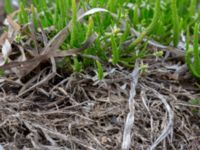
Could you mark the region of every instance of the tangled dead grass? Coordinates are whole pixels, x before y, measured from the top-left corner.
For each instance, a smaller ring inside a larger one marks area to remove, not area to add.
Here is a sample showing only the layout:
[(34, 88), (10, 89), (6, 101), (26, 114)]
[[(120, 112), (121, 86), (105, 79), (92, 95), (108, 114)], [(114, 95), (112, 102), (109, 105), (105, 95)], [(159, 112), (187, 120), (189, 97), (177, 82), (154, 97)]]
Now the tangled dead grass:
[[(130, 147), (130, 149), (163, 149), (173, 149), (196, 150), (200, 149), (200, 118), (196, 115), (192, 113), (192, 108), (197, 106), (189, 105), (188, 100), (195, 98), (199, 98), (199, 90), (192, 85), (193, 81), (190, 79), (180, 79), (184, 76), (177, 73), (181, 65), (173, 64), (171, 61), (163, 63), (160, 61), (155, 62), (146, 60), (153, 63), (149, 63), (149, 71), (144, 75), (137, 74), (137, 70), (131, 74), (125, 70), (107, 68), (108, 74), (103, 81), (97, 81), (95, 74), (90, 70), (84, 72), (79, 74), (75, 73), (64, 79), (59, 78), (58, 76), (48, 82), (41, 85), (20, 96), (18, 94), (19, 85), (8, 81), (1, 82), (0, 115), (0, 143), (7, 149), (38, 149), (51, 150), (72, 149), (76, 150), (81, 149), (98, 150), (125, 149)], [(47, 72), (43, 71), (38, 79), (39, 80), (46, 76)], [(126, 140), (129, 135), (130, 142)], [(138, 82), (135, 82), (137, 78), (138, 75)]]

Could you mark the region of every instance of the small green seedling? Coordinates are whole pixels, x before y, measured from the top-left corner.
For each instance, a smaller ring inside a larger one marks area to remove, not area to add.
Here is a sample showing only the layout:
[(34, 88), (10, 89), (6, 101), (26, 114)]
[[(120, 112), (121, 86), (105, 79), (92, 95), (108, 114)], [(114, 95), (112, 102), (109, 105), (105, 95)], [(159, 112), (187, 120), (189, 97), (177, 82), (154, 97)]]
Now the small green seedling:
[(140, 65), (140, 73), (142, 74), (146, 73), (149, 67), (148, 64), (144, 64), (143, 61)]
[(98, 61), (96, 61), (97, 71), (97, 75), (99, 80), (102, 80), (104, 78), (104, 74), (102, 64)]

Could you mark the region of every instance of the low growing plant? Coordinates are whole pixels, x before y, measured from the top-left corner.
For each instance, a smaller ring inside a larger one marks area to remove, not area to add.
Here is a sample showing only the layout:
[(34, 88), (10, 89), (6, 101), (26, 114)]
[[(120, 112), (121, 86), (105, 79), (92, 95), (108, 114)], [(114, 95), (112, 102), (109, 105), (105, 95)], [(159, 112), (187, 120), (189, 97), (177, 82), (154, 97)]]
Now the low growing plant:
[[(76, 71), (80, 71), (90, 66), (95, 67), (99, 75), (99, 78), (102, 78), (102, 72), (103, 66), (99, 64), (102, 60), (113, 65), (120, 65), (124, 67), (133, 67), (136, 59), (148, 56), (148, 45), (143, 38), (156, 40), (162, 44), (168, 45), (172, 43), (177, 47), (182, 33), (185, 33), (187, 26), (189, 31), (193, 31), (192, 27), (200, 18), (200, 10), (197, 9), (198, 0), (184, 0), (180, 1), (174, 0), (167, 0), (163, 1), (159, 0), (127, 0), (123, 1), (119, 0), (104, 0), (100, 1), (96, 0), (89, 1), (63, 0), (57, 0), (53, 1), (47, 0), (33, 0), (30, 2), (23, 0), (19, 0), (19, 10), (14, 19), (22, 25), (27, 25), (31, 22), (34, 24), (35, 32), (39, 32), (40, 24), (45, 31), (49, 40), (68, 24), (71, 22), (72, 26), (70, 31), (70, 35), (66, 38), (64, 42), (59, 48), (63, 51), (72, 48), (80, 47), (88, 38), (93, 32), (97, 33), (98, 37), (91, 47), (84, 51), (84, 55), (63, 59), (64, 64), (66, 64)], [(194, 41), (194, 46), (192, 51), (191, 48), (187, 47), (186, 54), (186, 62), (191, 71), (196, 77), (200, 77), (199, 66), (199, 56), (197, 32), (197, 25), (195, 26)], [(80, 23), (76, 19), (85, 11), (92, 9), (93, 8), (103, 8), (107, 10), (107, 13), (98, 13), (85, 18)], [(10, 0), (5, 0), (5, 8), (8, 13), (12, 12), (13, 9)], [(134, 35), (133, 30), (137, 31), (139, 35)], [(189, 45), (189, 41), (187, 39), (187, 45)], [(96, 57), (99, 59), (94, 59)]]
[(190, 37), (189, 30), (188, 28), (187, 35), (186, 48), (185, 59), (188, 66), (188, 67), (192, 73), (195, 77), (200, 78), (200, 57), (199, 42), (198, 37), (199, 39), (199, 27), (198, 23), (196, 23), (194, 29), (194, 36), (193, 45), (191, 48), (190, 43)]

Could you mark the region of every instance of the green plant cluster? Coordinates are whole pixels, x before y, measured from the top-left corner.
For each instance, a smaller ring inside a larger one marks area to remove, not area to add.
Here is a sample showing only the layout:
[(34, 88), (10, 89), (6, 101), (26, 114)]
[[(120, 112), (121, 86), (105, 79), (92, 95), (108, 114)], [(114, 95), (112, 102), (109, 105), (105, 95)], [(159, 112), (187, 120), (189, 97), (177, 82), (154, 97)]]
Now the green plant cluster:
[(197, 24), (196, 23), (194, 29), (193, 42), (193, 46), (190, 46), (190, 37), (189, 30), (188, 28), (187, 35), (186, 50), (185, 55), (185, 59), (188, 66), (190, 70), (193, 74), (196, 77), (200, 79), (200, 57), (199, 40), (199, 25)]
[[(188, 28), (188, 34), (194, 31), (193, 27), (195, 24), (194, 45), (192, 49), (187, 46), (186, 61), (190, 69), (196, 77), (200, 77), (199, 68), (200, 64), (198, 44), (198, 23), (200, 19), (200, 11), (198, 8), (199, 0), (150, 0), (86, 0), (82, 1), (70, 0), (32, 0), (31, 3), (25, 0), (19, 0), (20, 9), (16, 19), (20, 24), (28, 24), (31, 20), (34, 24), (36, 32), (37, 31), (40, 23), (44, 29), (48, 29), (50, 26), (55, 28), (48, 35), (49, 40), (72, 20), (72, 28), (70, 36), (65, 41), (61, 47), (62, 51), (74, 47), (78, 47), (94, 32), (98, 33), (98, 38), (92, 46), (92, 47), (84, 51), (84, 55), (96, 56), (101, 60), (105, 62), (110, 62), (114, 65), (119, 64), (128, 67), (133, 67), (134, 63), (137, 58), (145, 57), (148, 53), (147, 43), (143, 42), (143, 38), (156, 40), (163, 44), (177, 46), (179, 42), (181, 35), (185, 35)], [(96, 66), (99, 78), (103, 78), (103, 69), (100, 61), (81, 56), (77, 56), (72, 59), (67, 58), (63, 61), (68, 64), (72, 64), (72, 68), (76, 71), (80, 71), (89, 66)], [(87, 21), (77, 22), (77, 17), (82, 11), (86, 11), (93, 8), (102, 8), (106, 9), (111, 13), (97, 13), (86, 18)], [(8, 13), (12, 12), (12, 9), (10, 0), (5, 0), (5, 8)], [(141, 34), (134, 40), (133, 29), (137, 30)], [(131, 41), (128, 46), (124, 46), (127, 41)], [(116, 14), (114, 18), (112, 14)]]

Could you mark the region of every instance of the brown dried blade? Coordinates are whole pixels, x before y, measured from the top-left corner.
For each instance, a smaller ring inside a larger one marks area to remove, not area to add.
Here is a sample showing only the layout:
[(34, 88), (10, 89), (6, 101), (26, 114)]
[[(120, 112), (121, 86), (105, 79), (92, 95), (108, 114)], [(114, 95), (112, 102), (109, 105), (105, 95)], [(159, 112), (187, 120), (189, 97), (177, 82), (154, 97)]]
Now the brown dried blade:
[[(49, 53), (38, 56), (32, 59), (26, 60), (28, 61), (16, 62), (11, 62), (2, 66), (0, 66), (0, 69), (4, 69), (5, 70), (13, 68), (17, 68), (20, 69), (20, 68), (25, 71), (26, 69), (26, 68), (30, 71), (32, 70), (43, 61), (47, 60), (48, 59), (53, 56), (54, 57), (59, 57), (72, 56), (77, 54), (82, 51), (86, 49), (94, 42), (97, 37), (97, 35), (95, 32), (91, 37), (90, 36), (86, 42), (85, 42), (81, 48), (76, 48), (61, 52), (60, 53), (57, 49), (57, 51), (53, 53)], [(30, 70), (28, 69), (29, 67), (30, 69)], [(31, 65), (31, 69), (30, 67)]]
[[(41, 55), (34, 58), (33, 59), (21, 62), (11, 62), (11, 63), (0, 66), (0, 69), (10, 69), (14, 67), (19, 67), (17, 68), (23, 67), (23, 71), (26, 70), (26, 74), (22, 74), (19, 76), (23, 76), (29, 73), (38, 66), (41, 62), (57, 55), (59, 57), (69, 56), (74, 55), (78, 53), (88, 47), (88, 44), (90, 44), (96, 39), (96, 35), (92, 35), (84, 45), (83, 43), (83, 48), (79, 49), (72, 49), (68, 52), (64, 53), (60, 53), (56, 52), (62, 44), (66, 38), (69, 34), (69, 32), (71, 29), (71, 22), (69, 22), (69, 24), (64, 28), (55, 36), (51, 39), (47, 45), (41, 53)], [(86, 16), (91, 15), (98, 12), (107, 12), (107, 10), (98, 8), (99, 9), (95, 8), (86, 12), (80, 16), (78, 17), (77, 21), (79, 21), (85, 17)], [(20, 73), (20, 70), (17, 71)], [(34, 66), (33, 64), (34, 62)]]
[(57, 51), (52, 55), (55, 57), (60, 57), (71, 56), (75, 55), (88, 48), (89, 48), (90, 45), (96, 40), (97, 36), (97, 34), (95, 33), (91, 35), (88, 39), (80, 48), (76, 48), (63, 51)]

